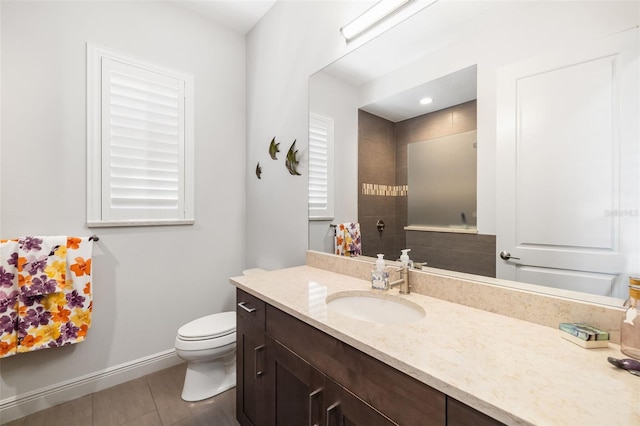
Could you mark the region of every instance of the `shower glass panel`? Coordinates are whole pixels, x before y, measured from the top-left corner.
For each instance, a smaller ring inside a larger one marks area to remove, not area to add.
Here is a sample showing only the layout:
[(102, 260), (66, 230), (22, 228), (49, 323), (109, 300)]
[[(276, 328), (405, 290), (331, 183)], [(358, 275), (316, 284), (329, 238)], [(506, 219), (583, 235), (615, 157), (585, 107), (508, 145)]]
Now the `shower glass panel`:
[(476, 229), (476, 175), (477, 167), (476, 130), (408, 144), (408, 227), (444, 228)]

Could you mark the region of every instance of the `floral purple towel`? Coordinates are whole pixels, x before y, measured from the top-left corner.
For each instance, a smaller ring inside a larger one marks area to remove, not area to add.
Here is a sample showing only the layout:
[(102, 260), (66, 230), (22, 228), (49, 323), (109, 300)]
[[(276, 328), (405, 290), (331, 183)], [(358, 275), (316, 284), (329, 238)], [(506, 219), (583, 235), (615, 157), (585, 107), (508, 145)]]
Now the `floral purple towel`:
[(335, 248), (335, 254), (345, 256), (355, 257), (362, 254), (361, 245), (361, 236), (359, 223), (342, 223), (336, 227)]
[(16, 240), (0, 240), (0, 358), (23, 352), (27, 352), (50, 347), (55, 347), (83, 341), (91, 322), (92, 301), (91, 284), (91, 259), (93, 242), (88, 238), (66, 237), (22, 237)]
[(18, 287), (20, 291), (20, 296), (24, 299), (63, 291), (65, 287), (67, 236), (55, 236), (53, 237), (22, 237), (18, 239), (18, 251), (13, 253), (9, 262), (17, 267), (18, 273)]

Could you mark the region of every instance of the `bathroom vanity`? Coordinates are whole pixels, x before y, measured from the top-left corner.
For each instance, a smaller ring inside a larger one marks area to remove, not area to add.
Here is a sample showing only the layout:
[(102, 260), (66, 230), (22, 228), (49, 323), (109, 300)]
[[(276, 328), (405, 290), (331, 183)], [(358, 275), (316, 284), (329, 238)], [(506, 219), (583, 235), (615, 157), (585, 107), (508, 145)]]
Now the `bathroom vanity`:
[(496, 425), (500, 423), (362, 352), (239, 289), (236, 296), (239, 303), (237, 330), (238, 341), (237, 350), (238, 355), (237, 394), (237, 418), (242, 425), (278, 424), (287, 425), (319, 424), (336, 425), (350, 424), (361, 425), (440, 425), (449, 424)]
[(393, 425), (602, 424), (632, 425), (640, 423), (640, 382), (638, 378), (608, 365), (607, 356), (622, 357), (616, 346), (595, 350), (583, 349), (561, 338), (559, 330), (414, 293), (399, 296), (397, 289), (375, 294), (421, 306), (425, 318), (404, 323), (386, 324), (362, 321), (333, 311), (326, 301), (344, 294), (373, 292), (368, 281), (308, 266), (302, 266), (251, 276), (234, 277), (230, 280), (237, 288), (237, 418), (241, 425)]

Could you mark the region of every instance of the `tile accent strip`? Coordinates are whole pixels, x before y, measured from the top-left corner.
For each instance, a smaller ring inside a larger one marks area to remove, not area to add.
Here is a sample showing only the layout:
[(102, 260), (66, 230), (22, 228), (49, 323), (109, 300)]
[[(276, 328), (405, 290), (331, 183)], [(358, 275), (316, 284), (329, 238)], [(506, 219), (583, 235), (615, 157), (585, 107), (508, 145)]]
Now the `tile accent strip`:
[(369, 195), (388, 196), (392, 197), (399, 196), (407, 196), (408, 189), (408, 185), (386, 185), (382, 184), (362, 183), (362, 195)]

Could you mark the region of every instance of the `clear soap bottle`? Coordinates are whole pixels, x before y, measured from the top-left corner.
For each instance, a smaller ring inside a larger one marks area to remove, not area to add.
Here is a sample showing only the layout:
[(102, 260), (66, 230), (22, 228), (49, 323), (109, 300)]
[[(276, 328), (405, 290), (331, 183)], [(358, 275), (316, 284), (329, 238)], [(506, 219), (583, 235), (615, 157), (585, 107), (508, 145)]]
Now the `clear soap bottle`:
[(622, 353), (630, 357), (640, 360), (640, 278), (629, 277), (629, 298), (625, 303), (626, 310), (625, 310), (621, 324), (621, 331), (620, 344)]
[(389, 273), (385, 269), (385, 262), (383, 258), (385, 254), (377, 254), (376, 267), (372, 272), (372, 288), (376, 289), (385, 290), (389, 289)]

